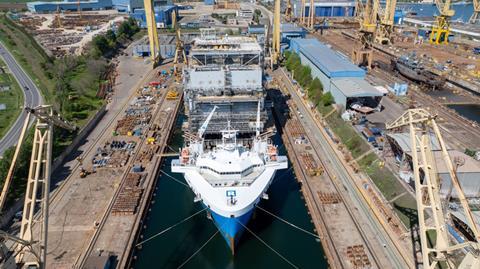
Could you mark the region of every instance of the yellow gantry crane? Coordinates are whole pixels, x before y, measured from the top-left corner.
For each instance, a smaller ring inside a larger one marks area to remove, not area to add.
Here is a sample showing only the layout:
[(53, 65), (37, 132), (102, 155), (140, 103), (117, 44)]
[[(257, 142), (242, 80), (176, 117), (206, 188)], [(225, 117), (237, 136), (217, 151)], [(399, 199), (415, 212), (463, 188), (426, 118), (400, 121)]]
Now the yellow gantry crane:
[(280, 14), (280, 0), (275, 0), (274, 10), (273, 27), (272, 45), (271, 58), (271, 65), (272, 69), (277, 65), (278, 65), (280, 59), (281, 53), (280, 45), (281, 41), (280, 29), (281, 25)]
[(285, 11), (285, 16), (287, 21), (292, 21), (293, 17), (293, 8), (291, 2), (291, 0), (287, 0), (287, 3)]
[(182, 60), (184, 64), (187, 64), (187, 59), (186, 55), (183, 41), (181, 39), (181, 35), (180, 28), (177, 21), (177, 15), (176, 11), (172, 11), (172, 25), (176, 35), (176, 46), (173, 64), (174, 64), (174, 75), (178, 83), (180, 79), (180, 72), (178, 64), (179, 64), (179, 59), (183, 56)]
[(436, 20), (432, 26), (432, 31), (430, 35), (430, 43), (435, 44), (448, 44), (448, 37), (450, 33), (450, 20), (453, 15), (454, 17), (455, 11), (451, 7), (451, 0), (445, 0), (445, 2), (442, 0), (435, 0), (435, 3), (440, 15), (436, 16)]
[(480, 18), (479, 19), (480, 9), (480, 1), (478, 0), (473, 0), (473, 12), (469, 20), (469, 23), (474, 24), (476, 24)]
[(155, 66), (161, 60), (159, 39), (157, 31), (157, 26), (155, 18), (155, 13), (153, 7), (152, 0), (144, 0), (144, 5), (146, 18), (148, 35), (149, 39), (150, 51), (151, 58)]
[(307, 23), (307, 28), (312, 29), (313, 29), (314, 25), (315, 13), (315, 9), (314, 0), (310, 0), (309, 15)]
[(370, 69), (373, 58), (373, 44), (375, 40), (376, 31), (377, 27), (377, 19), (379, 7), (380, 4), (378, 0), (367, 0), (363, 4), (361, 0), (357, 0), (357, 18), (359, 22), (360, 26), (358, 39), (359, 43), (354, 46), (352, 55), (352, 59), (355, 64), (365, 66)]
[[(396, 120), (386, 126), (388, 130), (395, 130), (405, 127), (409, 128), (415, 186), (415, 193), (417, 204), (420, 237), (422, 253), (423, 269), (449, 268), (468, 269), (480, 268), (480, 260), (479, 256), (480, 246), (480, 233), (460, 184), (442, 136), (433, 116), (423, 109), (409, 109)], [(466, 241), (462, 243), (453, 243), (448, 236), (448, 229), (439, 191), (441, 185), (436, 168), (436, 163), (431, 147), (432, 143), (431, 138), (432, 133), (436, 139), (441, 149), (442, 157), (449, 172), (452, 184), (457, 194), (468, 223), (476, 241)], [(463, 258), (458, 266), (454, 263), (460, 259), (452, 251), (463, 249), (467, 253)], [(430, 247), (428, 240), (428, 234), (435, 237)], [(427, 216), (431, 216), (431, 221), (427, 221)]]
[[(14, 241), (17, 245), (15, 252), (15, 260), (17, 264), (23, 264), (28, 268), (37, 268), (44, 269), (47, 253), (49, 198), (52, 155), (53, 126), (57, 126), (70, 131), (76, 130), (76, 127), (62, 119), (59, 115), (55, 114), (52, 107), (48, 105), (41, 105), (34, 108), (26, 108), (27, 114), (14, 154), (0, 197), (0, 211), (2, 210), (7, 198), (8, 191), (13, 179), (13, 174), (18, 156), (29, 124), (31, 115), (33, 115), (37, 118), (35, 126), (33, 142), (24, 203), (23, 212), (20, 230), (18, 237), (4, 232), (0, 232), (0, 237)], [(41, 223), (40, 236), (33, 233), (33, 223)], [(34, 219), (35, 211), (37, 203), (41, 205), (41, 213), (39, 219)], [(24, 256), (28, 253), (32, 254), (36, 260), (24, 262)]]
[[(397, 1), (398, 0), (385, 0), (385, 8), (382, 8), (380, 4), (374, 5), (379, 8), (378, 15), (378, 24), (376, 34), (376, 42), (382, 44), (386, 45), (387, 44), (391, 44), (393, 40), (394, 21), (394, 17)], [(376, 0), (374, 1), (380, 1)]]

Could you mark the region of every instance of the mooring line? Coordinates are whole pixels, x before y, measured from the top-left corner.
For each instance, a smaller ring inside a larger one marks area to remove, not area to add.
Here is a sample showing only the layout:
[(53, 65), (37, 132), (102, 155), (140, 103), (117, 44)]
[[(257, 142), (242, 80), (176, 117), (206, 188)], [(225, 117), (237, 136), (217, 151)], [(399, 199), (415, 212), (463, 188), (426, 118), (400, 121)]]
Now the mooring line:
[(204, 211), (209, 208), (205, 208), (201, 210), (186, 218), (167, 228), (158, 233), (139, 243), (134, 246), (137, 247), (157, 237), (174, 228), (184, 222), (185, 222), (190, 219)]
[(276, 215), (257, 205), (256, 206), (256, 207), (268, 214), (274, 217), (288, 225), (301, 231), (314, 237), (318, 239), (320, 239), (320, 237), (316, 234), (313, 233), (298, 226)]
[(177, 268), (177, 269), (181, 268), (186, 264), (202, 250), (213, 238), (217, 235), (219, 231), (217, 230), (201, 247), (196, 251), (186, 260), (178, 267)]
[(180, 181), (167, 173), (162, 170), (160, 170), (160, 172), (169, 178), (177, 182), (178, 183), (183, 185), (189, 188), (191, 188), (187, 185), (189, 184), (186, 184)]
[(270, 246), (257, 235), (246, 226), (242, 223), (236, 219), (235, 220), (241, 225), (255, 237), (272, 251), (276, 254), (286, 262), (294, 268), (298, 269), (300, 267), (298, 267), (291, 262), (285, 257), (282, 255), (277, 251)]

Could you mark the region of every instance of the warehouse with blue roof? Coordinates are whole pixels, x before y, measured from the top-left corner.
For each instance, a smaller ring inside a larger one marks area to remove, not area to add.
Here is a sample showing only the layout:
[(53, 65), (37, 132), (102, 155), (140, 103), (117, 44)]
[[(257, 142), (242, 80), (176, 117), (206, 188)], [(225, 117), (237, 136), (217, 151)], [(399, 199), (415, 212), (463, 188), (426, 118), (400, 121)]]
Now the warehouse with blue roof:
[(35, 13), (43, 13), (54, 12), (58, 9), (61, 11), (77, 11), (79, 7), (83, 11), (98, 10), (105, 10), (112, 9), (113, 5), (112, 0), (98, 0), (82, 1), (78, 2), (75, 0), (67, 0), (63, 1), (45, 2), (41, 1), (29, 2), (26, 4), (29, 11)]
[(336, 103), (344, 108), (348, 107), (353, 103), (360, 103), (367, 106), (376, 107), (382, 98), (383, 94), (365, 80), (366, 71), (353, 64), (347, 57), (333, 50), (325, 44), (320, 42), (316, 39), (291, 39), (289, 48), (299, 55), (302, 64), (311, 67), (312, 78), (318, 78), (321, 82), (325, 92), (330, 92), (334, 98)]

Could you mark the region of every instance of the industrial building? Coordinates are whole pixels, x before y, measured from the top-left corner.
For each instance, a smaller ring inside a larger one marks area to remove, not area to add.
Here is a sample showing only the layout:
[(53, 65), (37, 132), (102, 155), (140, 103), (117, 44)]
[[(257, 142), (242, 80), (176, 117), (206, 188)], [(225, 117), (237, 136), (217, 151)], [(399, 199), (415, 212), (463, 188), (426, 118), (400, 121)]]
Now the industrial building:
[(132, 12), (136, 9), (141, 8), (143, 8), (143, 0), (112, 0), (113, 8), (119, 11), (120, 12)]
[[(35, 13), (49, 13), (57, 11), (57, 9), (61, 11), (76, 11), (79, 9), (83, 11), (100, 10), (108, 10), (113, 8), (112, 0), (101, 0), (81, 1), (79, 2), (75, 0), (67, 0), (63, 1), (45, 2), (41, 1), (29, 2), (26, 4), (29, 11)], [(138, 0), (130, 0), (132, 3)]]
[(377, 107), (384, 94), (364, 80), (366, 71), (353, 64), (346, 56), (342, 55), (315, 39), (291, 39), (290, 45), (290, 49), (297, 53), (300, 57), (302, 64), (311, 67), (312, 78), (318, 78), (322, 84), (325, 92), (331, 92), (335, 100), (336, 104), (340, 106), (344, 109), (355, 103), (370, 107)]
[(302, 27), (296, 24), (288, 23), (283, 23), (285, 24), (281, 24), (281, 42), (289, 44), (290, 43), (290, 39), (295, 38), (305, 38), (306, 36), (307, 31)]
[[(177, 6), (173, 5), (171, 6), (155, 6), (154, 9), (155, 16), (155, 20), (157, 24), (157, 28), (165, 28), (171, 25), (172, 23), (172, 14), (175, 10), (177, 15), (178, 14), (178, 10)], [(139, 21), (141, 29), (142, 28), (147, 28), (147, 27), (145, 11), (142, 7), (142, 9), (135, 9), (134, 12), (130, 13), (130, 17), (131, 17)]]
[[(315, 17), (350, 17), (354, 16), (355, 10), (355, 1), (344, 0), (336, 1), (329, 0), (329, 1), (314, 2), (315, 12)], [(300, 16), (301, 14), (302, 1), (298, 0), (293, 2), (293, 9), (295, 16)], [(305, 6), (305, 16), (309, 15), (310, 4), (309, 1), (306, 1)]]
[[(466, 197), (476, 198), (480, 197), (480, 181), (478, 180), (480, 177), (480, 166), (477, 161), (462, 152), (451, 149), (447, 146), (448, 152), (453, 163), (456, 168), (456, 173)], [(409, 183), (413, 184), (412, 180), (413, 176), (411, 172), (412, 163), (410, 135), (409, 133), (395, 133), (393, 134), (388, 134), (387, 139), (394, 155), (399, 162), (403, 171), (401, 177)], [(448, 195), (451, 187), (451, 179), (446, 164), (443, 159), (440, 146), (435, 136), (431, 135), (431, 146), (437, 172), (439, 176), (441, 184), (440, 194), (445, 197)], [(453, 198), (457, 197), (455, 189), (451, 194)]]

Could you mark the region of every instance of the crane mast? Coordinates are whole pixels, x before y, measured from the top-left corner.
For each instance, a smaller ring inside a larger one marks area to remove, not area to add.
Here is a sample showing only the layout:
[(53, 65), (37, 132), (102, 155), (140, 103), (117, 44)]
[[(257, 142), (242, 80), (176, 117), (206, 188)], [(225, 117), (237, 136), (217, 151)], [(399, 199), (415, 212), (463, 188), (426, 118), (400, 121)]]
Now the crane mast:
[(450, 33), (450, 19), (454, 16), (455, 12), (451, 7), (451, 0), (445, 0), (445, 2), (442, 0), (435, 0), (435, 3), (440, 15), (436, 16), (435, 22), (432, 26), (432, 30), (430, 36), (430, 43), (435, 44), (448, 44), (448, 37)]
[(161, 60), (160, 51), (160, 47), (158, 35), (157, 31), (157, 27), (155, 17), (155, 13), (153, 9), (153, 7), (152, 0), (144, 0), (145, 16), (146, 16), (147, 28), (149, 40), (150, 52), (151, 60), (152, 60), (154, 65), (155, 65)]
[[(439, 268), (440, 263), (444, 264), (449, 268), (456, 268), (463, 269), (472, 268), (479, 268), (480, 264), (480, 260), (478, 256), (480, 249), (480, 234), (458, 179), (444, 141), (433, 116), (423, 109), (409, 109), (396, 120), (391, 123), (387, 124), (387, 130), (396, 130), (404, 127), (408, 127), (410, 135), (410, 140), (412, 152), (412, 158), (415, 187), (415, 193), (417, 204), (420, 237), (422, 253), (423, 268), (429, 269)], [(461, 205), (476, 241), (455, 244), (450, 242), (446, 222), (444, 208), (440, 199), (440, 184), (432, 148), (431, 134), (433, 134), (439, 143), (441, 149), (442, 157), (448, 169), (452, 184), (458, 195)], [(458, 249), (465, 249), (469, 247), (467, 254), (458, 267), (454, 263), (452, 252)], [(429, 247), (428, 238), (429, 233), (437, 236), (433, 240), (433, 245)], [(427, 216), (432, 216), (432, 221), (427, 222)], [(423, 173), (423, 181), (421, 176)]]
[(480, 20), (479, 16), (480, 12), (480, 1), (478, 0), (473, 0), (473, 12), (469, 20), (469, 23), (474, 24), (478, 23), (479, 19)]
[(353, 60), (355, 64), (365, 66), (370, 69), (373, 58), (373, 42), (375, 41), (375, 37), (377, 26), (377, 17), (380, 4), (378, 0), (366, 0), (365, 5), (361, 0), (357, 0), (357, 18), (359, 22), (360, 26), (358, 39), (359, 43), (354, 46), (352, 56)]
[[(379, 12), (378, 26), (377, 30), (376, 39), (377, 43), (388, 45), (392, 43), (394, 26), (394, 17), (397, 1), (398, 0), (386, 0), (385, 4), (385, 8), (381, 8), (381, 5), (378, 3), (377, 6), (379, 9), (378, 14)], [(380, 0), (374, 0), (377, 2)]]
[(287, 0), (287, 3), (285, 11), (285, 16), (287, 21), (292, 21), (293, 17), (293, 8), (291, 2), (291, 0)]
[(187, 59), (184, 47), (184, 43), (181, 39), (181, 35), (180, 28), (177, 21), (177, 15), (176, 11), (172, 11), (172, 21), (173, 29), (175, 30), (176, 38), (176, 46), (174, 60), (173, 62), (174, 66), (174, 75), (178, 83), (180, 80), (180, 73), (178, 65), (179, 63), (179, 59), (183, 56), (182, 60), (184, 64), (187, 64)]
[(272, 49), (271, 56), (271, 61), (272, 68), (278, 64), (280, 57), (281, 52), (280, 49), (280, 43), (281, 39), (280, 32), (281, 23), (280, 18), (280, 0), (275, 0), (274, 10), (273, 27)]
[[(37, 261), (24, 263), (39, 268), (45, 268), (47, 241), (49, 197), (52, 154), (53, 130), (53, 126), (57, 126), (70, 131), (76, 130), (76, 127), (64, 120), (54, 112), (52, 107), (48, 105), (41, 105), (34, 108), (24, 108), (28, 112), (15, 153), (2, 192), (0, 199), (3, 207), (13, 176), (13, 172), (21, 145), (30, 120), (30, 115), (34, 115), (36, 119), (32, 149), (22, 218), (19, 236), (16, 237), (1, 231), (0, 236), (13, 241), (17, 243), (16, 254), (15, 261), (21, 264), (27, 251), (34, 255)], [(33, 234), (33, 223), (39, 222), (41, 226), (39, 239)], [(41, 203), (41, 213), (39, 221), (34, 219), (36, 203)]]

